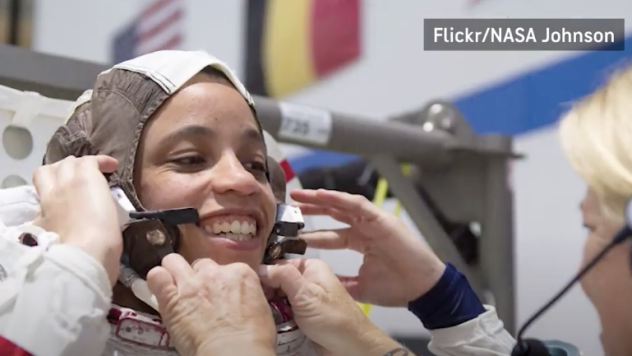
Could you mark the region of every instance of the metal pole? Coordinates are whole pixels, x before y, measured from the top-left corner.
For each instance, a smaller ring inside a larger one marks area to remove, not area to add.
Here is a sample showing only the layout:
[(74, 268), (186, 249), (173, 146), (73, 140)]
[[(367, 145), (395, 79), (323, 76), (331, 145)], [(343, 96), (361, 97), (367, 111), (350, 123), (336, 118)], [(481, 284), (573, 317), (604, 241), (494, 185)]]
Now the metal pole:
[(0, 44), (0, 84), (19, 90), (34, 91), (50, 98), (54, 98), (74, 101), (87, 89), (92, 88), (99, 73), (109, 68), (109, 66), (67, 58), (40, 53), (14, 46)]
[(490, 158), (487, 162), (486, 193), (482, 237), (480, 241), (480, 262), (483, 273), (486, 277), (489, 290), (493, 293), (499, 317), (503, 320), (505, 327), (511, 334), (515, 335), (516, 324), (514, 268), (513, 194), (509, 187), (508, 174), (508, 161), (500, 158)]
[(457, 145), (454, 138), (447, 133), (440, 131), (433, 131), (429, 132), (418, 126), (394, 122), (385, 122), (356, 115), (349, 115), (338, 113), (331, 113), (331, 137), (325, 146), (309, 142), (285, 138), (279, 135), (283, 118), (278, 100), (262, 97), (255, 97), (257, 113), (264, 129), (281, 142), (300, 144), (305, 146), (361, 155), (368, 157), (381, 154), (387, 154), (401, 161), (430, 164), (434, 163), (447, 162), (449, 158), (449, 147)]

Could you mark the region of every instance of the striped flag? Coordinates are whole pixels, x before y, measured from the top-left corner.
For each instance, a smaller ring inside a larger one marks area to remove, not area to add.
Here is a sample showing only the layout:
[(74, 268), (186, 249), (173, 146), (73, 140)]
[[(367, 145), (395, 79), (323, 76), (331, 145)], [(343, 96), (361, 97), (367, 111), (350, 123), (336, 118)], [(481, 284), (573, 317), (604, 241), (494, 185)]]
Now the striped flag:
[(152, 0), (131, 23), (119, 31), (115, 36), (112, 43), (112, 59), (113, 63), (118, 63), (145, 54), (161, 50), (176, 49), (180, 48), (183, 41), (183, 34), (184, 0)]
[(247, 0), (245, 65), (246, 69), (246, 86), (251, 93), (271, 97), (282, 97), (312, 84), (352, 62), (360, 56), (361, 46), (361, 0)]

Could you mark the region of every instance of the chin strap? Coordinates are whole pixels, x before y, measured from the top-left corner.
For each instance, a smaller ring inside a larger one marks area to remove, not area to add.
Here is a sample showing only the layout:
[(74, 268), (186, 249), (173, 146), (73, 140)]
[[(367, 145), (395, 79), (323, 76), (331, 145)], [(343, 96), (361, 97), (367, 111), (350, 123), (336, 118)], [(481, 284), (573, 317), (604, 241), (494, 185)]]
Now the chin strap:
[[(151, 211), (137, 211), (121, 187), (111, 187), (111, 194), (117, 206), (120, 227), (122, 232), (138, 230), (144, 232), (139, 238), (144, 238), (148, 244), (163, 255), (168, 252), (172, 252), (171, 241), (167, 235), (167, 226), (176, 226), (184, 224), (199, 224), (199, 215), (197, 210), (193, 208), (186, 208)], [(128, 255), (123, 255), (121, 259), (118, 281), (131, 290), (138, 299), (158, 311), (158, 304), (155, 296), (151, 293), (145, 280), (130, 266)]]
[(118, 281), (131, 290), (135, 297), (154, 309), (154, 310), (158, 311), (158, 304), (155, 296), (151, 292), (148, 287), (147, 282), (143, 279), (132, 269), (128, 267), (123, 264), (120, 264), (120, 272), (118, 277)]
[(268, 246), (264, 255), (263, 264), (270, 264), (277, 260), (282, 258), (286, 254), (297, 254), (301, 255), (305, 254), (307, 247), (307, 243), (298, 237), (300, 231), (305, 227), (304, 218), (299, 208), (290, 205), (282, 204), (277, 204), (277, 212), (276, 221), (272, 232), (273, 242)]

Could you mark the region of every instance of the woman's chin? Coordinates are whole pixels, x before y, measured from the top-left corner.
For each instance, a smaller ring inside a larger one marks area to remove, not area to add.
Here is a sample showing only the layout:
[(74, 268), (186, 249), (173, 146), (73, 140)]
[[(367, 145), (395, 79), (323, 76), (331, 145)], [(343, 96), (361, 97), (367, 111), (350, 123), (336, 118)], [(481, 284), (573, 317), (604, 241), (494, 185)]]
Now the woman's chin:
[(189, 260), (188, 256), (197, 256), (191, 260), (205, 257), (210, 258), (219, 264), (224, 265), (232, 263), (245, 263), (255, 269), (262, 263), (265, 246), (262, 238), (255, 238), (245, 241), (237, 241), (221, 237), (205, 238), (202, 244), (195, 246), (182, 246), (181, 253)]
[(209, 242), (218, 248), (240, 252), (249, 252), (251, 253), (260, 251), (262, 249), (263, 243), (262, 239), (260, 237), (256, 237), (245, 239), (238, 240), (219, 236), (209, 237)]

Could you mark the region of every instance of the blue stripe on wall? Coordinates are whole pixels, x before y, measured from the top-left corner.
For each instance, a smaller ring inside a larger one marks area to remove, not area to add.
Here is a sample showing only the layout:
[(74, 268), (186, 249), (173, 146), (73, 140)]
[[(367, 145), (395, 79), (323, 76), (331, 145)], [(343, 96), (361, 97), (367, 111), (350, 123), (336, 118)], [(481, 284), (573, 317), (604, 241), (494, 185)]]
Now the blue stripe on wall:
[[(624, 51), (612, 52), (598, 51), (586, 53), (554, 64), (545, 68), (529, 72), (496, 85), (481, 90), (455, 100), (456, 105), (477, 133), (500, 133), (512, 135), (518, 135), (554, 124), (563, 112), (568, 108), (568, 104), (592, 91), (606, 79), (611, 71), (627, 63), (632, 56), (632, 36), (626, 38)], [(309, 153), (289, 159), (294, 169), (298, 174), (308, 168), (324, 166), (336, 166), (358, 158), (354, 155), (344, 154), (329, 151), (315, 150)]]

